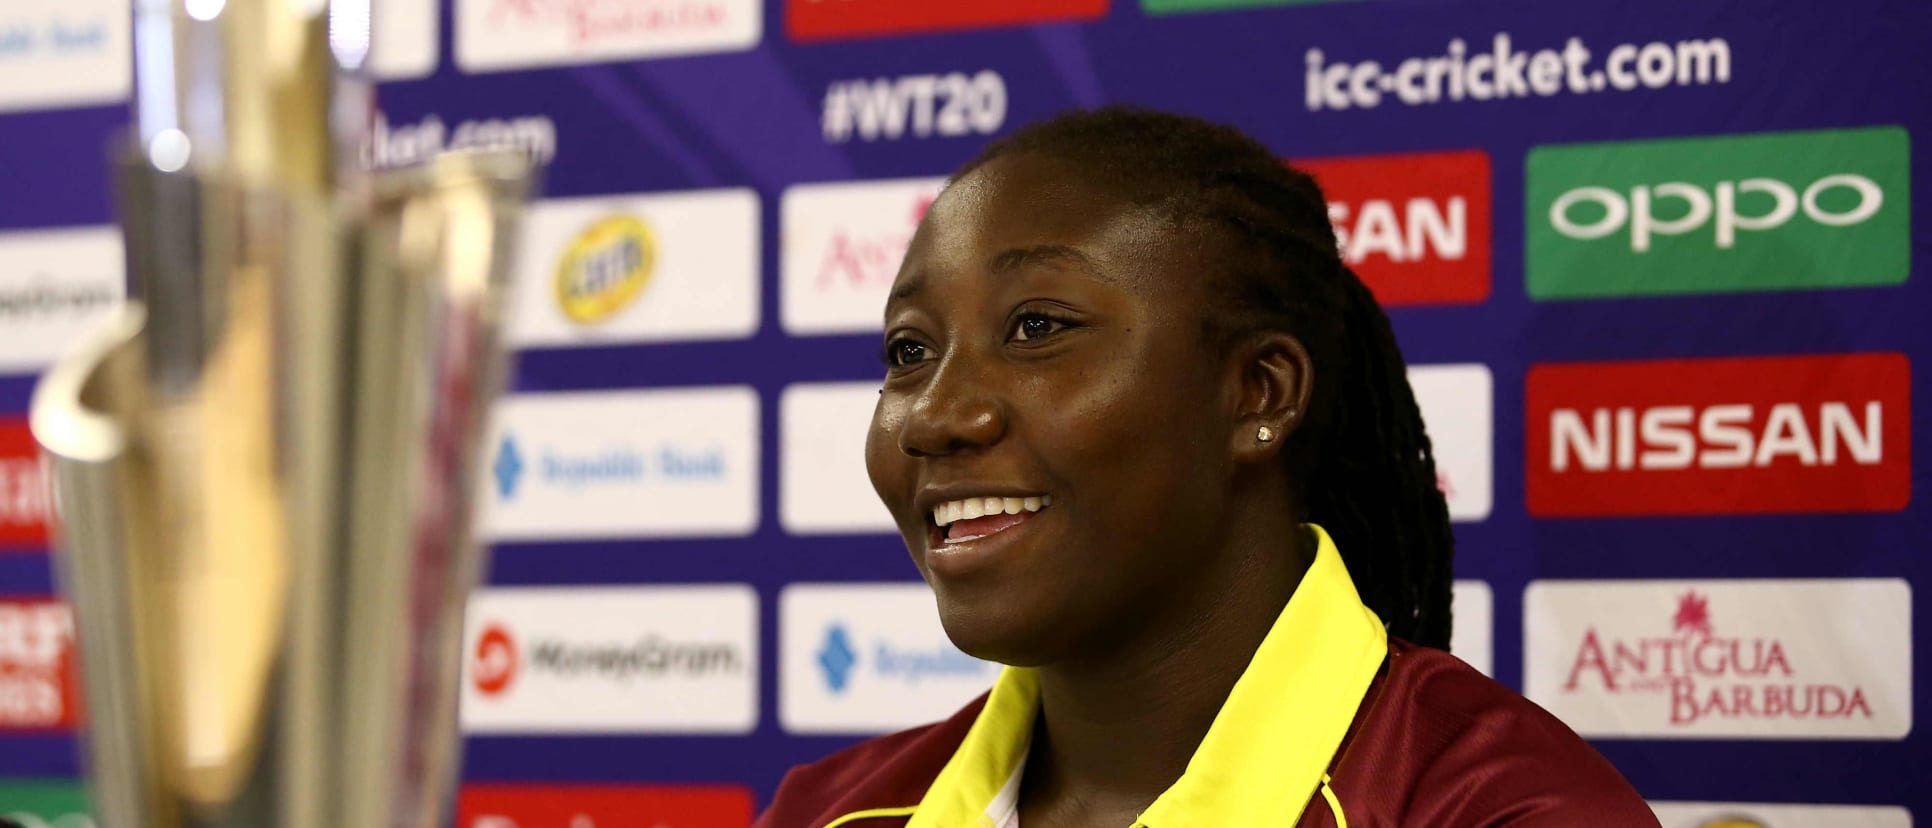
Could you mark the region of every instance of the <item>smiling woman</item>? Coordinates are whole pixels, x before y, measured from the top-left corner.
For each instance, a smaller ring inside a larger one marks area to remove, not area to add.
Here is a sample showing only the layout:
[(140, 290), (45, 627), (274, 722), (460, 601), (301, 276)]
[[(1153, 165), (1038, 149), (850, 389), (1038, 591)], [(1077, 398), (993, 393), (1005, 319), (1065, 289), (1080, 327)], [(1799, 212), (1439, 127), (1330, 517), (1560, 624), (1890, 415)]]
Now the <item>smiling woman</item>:
[(946, 722), (868, 742), (790, 774), (760, 824), (769, 828), (1018, 826), (1563, 825), (1655, 825), (1648, 809), (1611, 766), (1553, 717), (1448, 655), (1452, 538), (1430, 448), (1386, 316), (1339, 258), (1320, 188), (1239, 132), (1179, 116), (1111, 109), (1063, 116), (999, 141), (964, 168), (931, 207), (913, 240), (886, 307), (885, 380), (866, 449), (869, 474), (935, 595), (946, 632), (965, 653), (1010, 665), (990, 693)]

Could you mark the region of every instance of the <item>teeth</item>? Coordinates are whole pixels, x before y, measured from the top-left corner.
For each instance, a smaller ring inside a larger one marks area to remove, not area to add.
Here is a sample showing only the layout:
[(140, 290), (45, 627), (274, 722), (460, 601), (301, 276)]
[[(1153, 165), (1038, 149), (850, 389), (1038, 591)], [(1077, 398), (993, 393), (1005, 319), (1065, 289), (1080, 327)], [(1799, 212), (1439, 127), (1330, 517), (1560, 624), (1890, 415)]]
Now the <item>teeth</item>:
[(1052, 498), (1047, 495), (1025, 497), (972, 497), (943, 503), (933, 508), (932, 515), (935, 524), (942, 527), (958, 521), (999, 514), (1019, 514), (1023, 512), (1036, 512), (1052, 503)]

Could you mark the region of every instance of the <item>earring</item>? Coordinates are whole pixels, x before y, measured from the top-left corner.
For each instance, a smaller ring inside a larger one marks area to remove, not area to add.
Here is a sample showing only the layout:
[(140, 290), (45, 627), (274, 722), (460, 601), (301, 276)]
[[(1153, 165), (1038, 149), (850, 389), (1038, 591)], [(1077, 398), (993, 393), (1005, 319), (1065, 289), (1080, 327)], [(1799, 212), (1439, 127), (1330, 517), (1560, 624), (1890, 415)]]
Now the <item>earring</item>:
[(1264, 425), (1258, 428), (1256, 435), (1258, 441), (1264, 443), (1271, 443), (1275, 438), (1275, 430), (1268, 426)]

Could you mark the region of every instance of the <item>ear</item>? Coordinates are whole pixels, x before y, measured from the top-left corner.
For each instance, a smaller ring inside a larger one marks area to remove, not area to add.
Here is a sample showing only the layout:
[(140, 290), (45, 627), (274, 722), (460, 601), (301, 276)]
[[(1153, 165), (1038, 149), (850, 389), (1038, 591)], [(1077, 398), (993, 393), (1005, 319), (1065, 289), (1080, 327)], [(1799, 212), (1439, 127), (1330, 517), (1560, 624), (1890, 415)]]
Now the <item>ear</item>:
[(1254, 338), (1236, 351), (1234, 430), (1231, 436), (1231, 447), (1238, 462), (1261, 462), (1278, 456), (1287, 439), (1306, 418), (1313, 388), (1312, 362), (1305, 347), (1295, 338), (1284, 333), (1270, 333)]

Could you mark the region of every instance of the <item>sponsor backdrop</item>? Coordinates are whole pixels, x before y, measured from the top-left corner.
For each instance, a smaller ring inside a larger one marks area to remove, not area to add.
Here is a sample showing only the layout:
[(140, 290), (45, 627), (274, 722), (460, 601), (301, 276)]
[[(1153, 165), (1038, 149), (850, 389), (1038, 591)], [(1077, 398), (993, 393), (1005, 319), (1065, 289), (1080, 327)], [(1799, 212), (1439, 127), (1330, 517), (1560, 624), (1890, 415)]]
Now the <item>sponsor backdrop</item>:
[[(532, 211), (510, 326), (518, 374), (493, 431), (483, 526), (495, 549), (490, 586), (474, 599), (466, 643), (464, 828), (743, 827), (787, 768), (874, 734), (939, 717), (987, 687), (997, 669), (953, 650), (865, 477), (858, 447), (877, 389), (880, 306), (908, 238), (950, 171), (990, 138), (1066, 108), (1126, 100), (1236, 124), (1321, 177), (1342, 251), (1389, 307), (1433, 434), (1459, 542), (1456, 652), (1549, 708), (1598, 744), (1673, 825), (1904, 826), (1931, 809), (1932, 736), (1914, 725), (1927, 621), (1913, 596), (1932, 581), (1932, 518), (1918, 433), (1932, 418), (1913, 367), (1932, 363), (1925, 139), (1932, 134), (1932, 5), (1901, 0), (1540, 2), (1207, 0), (375, 0), (383, 118), (363, 161), (393, 167), (450, 147), (515, 146), (551, 164), (545, 198)], [(130, 87), (128, 0), (6, 0), (0, 14), (0, 812), (37, 826), (88, 826), (77, 777), (71, 619), (53, 595), (45, 529), (51, 506), (23, 419), (36, 372), (124, 299), (123, 268), (103, 158)]]

